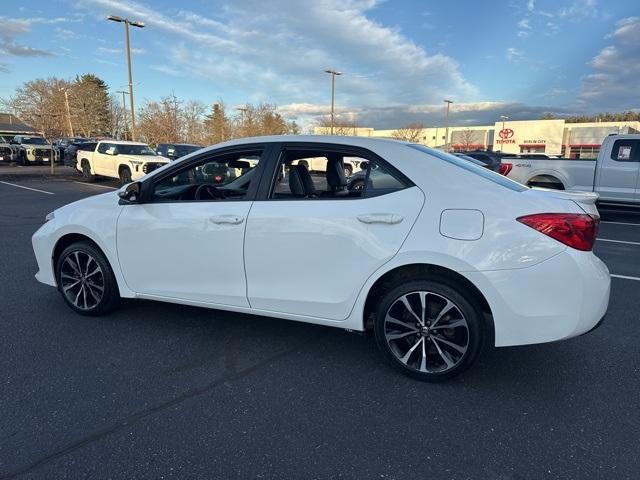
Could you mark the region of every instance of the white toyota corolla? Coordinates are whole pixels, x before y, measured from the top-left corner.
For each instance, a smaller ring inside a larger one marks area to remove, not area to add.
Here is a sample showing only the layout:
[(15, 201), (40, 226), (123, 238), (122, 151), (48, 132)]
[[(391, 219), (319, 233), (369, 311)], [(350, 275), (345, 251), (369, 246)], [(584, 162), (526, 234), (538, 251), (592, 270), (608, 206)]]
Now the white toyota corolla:
[[(511, 346), (567, 339), (592, 330), (606, 314), (611, 280), (607, 268), (592, 252), (599, 221), (595, 195), (530, 189), (466, 160), (418, 145), (389, 140), (351, 137), (276, 136), (236, 140), (201, 150), (157, 170), (120, 190), (81, 200), (54, 211), (33, 237), (39, 281), (58, 288), (69, 307), (83, 315), (102, 315), (113, 309), (121, 298), (139, 298), (264, 315), (360, 331), (374, 331), (378, 345), (391, 364), (422, 381), (449, 378), (472, 365), (485, 345)], [(344, 175), (343, 160), (361, 161), (360, 181), (352, 185)], [(320, 158), (327, 162), (321, 173), (308, 171)]]

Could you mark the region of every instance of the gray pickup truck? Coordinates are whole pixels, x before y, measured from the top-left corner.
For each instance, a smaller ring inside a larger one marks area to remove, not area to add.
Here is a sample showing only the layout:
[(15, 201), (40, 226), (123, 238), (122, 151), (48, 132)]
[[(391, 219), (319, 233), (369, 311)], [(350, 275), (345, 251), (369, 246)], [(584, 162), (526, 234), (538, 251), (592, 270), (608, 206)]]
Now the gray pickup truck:
[(596, 160), (552, 159), (503, 159), (503, 163), (512, 163), (512, 168), (507, 172), (508, 177), (525, 185), (572, 191), (586, 191), (598, 193), (600, 203), (631, 205), (640, 205), (640, 187), (639, 183), (640, 163), (640, 134), (628, 134), (624, 135), (612, 135), (605, 138)]

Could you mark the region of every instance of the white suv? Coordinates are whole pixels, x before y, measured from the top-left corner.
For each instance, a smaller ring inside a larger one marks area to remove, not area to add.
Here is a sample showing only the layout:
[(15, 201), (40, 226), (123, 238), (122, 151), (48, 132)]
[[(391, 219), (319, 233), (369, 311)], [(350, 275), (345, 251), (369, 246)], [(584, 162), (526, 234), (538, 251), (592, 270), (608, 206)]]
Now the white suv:
[(81, 171), (86, 181), (93, 181), (96, 175), (101, 176), (120, 179), (121, 184), (126, 184), (139, 179), (146, 174), (169, 162), (169, 160), (159, 155), (145, 143), (123, 141), (105, 140), (98, 143), (94, 151), (79, 150), (76, 168)]

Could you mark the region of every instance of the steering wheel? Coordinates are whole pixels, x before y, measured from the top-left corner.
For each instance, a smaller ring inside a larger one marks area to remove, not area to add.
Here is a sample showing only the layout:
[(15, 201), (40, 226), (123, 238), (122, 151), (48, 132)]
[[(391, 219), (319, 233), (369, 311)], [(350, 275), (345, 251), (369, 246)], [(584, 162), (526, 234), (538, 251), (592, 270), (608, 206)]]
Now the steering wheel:
[(195, 200), (199, 200), (224, 199), (225, 195), (218, 189), (214, 186), (209, 184), (201, 184), (195, 191), (194, 196)]

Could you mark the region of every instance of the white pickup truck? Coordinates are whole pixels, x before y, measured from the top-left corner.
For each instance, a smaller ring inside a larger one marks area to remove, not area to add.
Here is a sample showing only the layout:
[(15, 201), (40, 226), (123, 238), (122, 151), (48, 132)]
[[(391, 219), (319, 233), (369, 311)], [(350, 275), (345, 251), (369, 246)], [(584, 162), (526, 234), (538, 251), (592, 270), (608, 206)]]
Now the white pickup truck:
[(168, 163), (168, 159), (158, 155), (147, 144), (134, 142), (109, 140), (105, 140), (97, 143), (94, 151), (78, 150), (76, 167), (83, 175), (84, 181), (93, 181), (96, 176), (101, 176), (119, 179), (123, 185), (139, 179), (146, 174)]
[(502, 158), (503, 165), (511, 164), (511, 168), (506, 168), (508, 177), (525, 185), (572, 191), (586, 191), (598, 193), (600, 203), (628, 205), (640, 205), (640, 134), (624, 134), (605, 137), (596, 160), (550, 159), (516, 159)]

